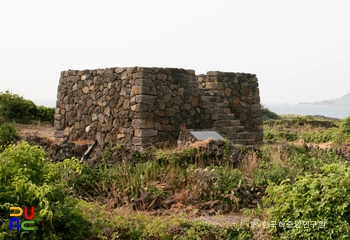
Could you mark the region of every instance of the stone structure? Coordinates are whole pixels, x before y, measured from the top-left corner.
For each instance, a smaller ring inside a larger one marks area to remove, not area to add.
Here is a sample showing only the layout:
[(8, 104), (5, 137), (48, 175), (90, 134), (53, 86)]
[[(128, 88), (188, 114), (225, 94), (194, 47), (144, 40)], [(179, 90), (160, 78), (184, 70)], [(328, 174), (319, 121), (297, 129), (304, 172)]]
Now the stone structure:
[(134, 149), (142, 150), (151, 146), (158, 146), (163, 142), (175, 145), (182, 129), (211, 129), (215, 130), (234, 143), (246, 145), (255, 145), (260, 143), (263, 137), (262, 128), (262, 120), (258, 81), (255, 75), (242, 73), (227, 73), (215, 71), (211, 71), (204, 75), (195, 75), (194, 70), (189, 70), (170, 68), (153, 68), (133, 67), (131, 68), (112, 68), (80, 71), (74, 70), (62, 71), (60, 77), (57, 96), (57, 105), (55, 115), (55, 137), (59, 139), (67, 138), (71, 141), (80, 140), (95, 140), (116, 143), (123, 142), (133, 145)]

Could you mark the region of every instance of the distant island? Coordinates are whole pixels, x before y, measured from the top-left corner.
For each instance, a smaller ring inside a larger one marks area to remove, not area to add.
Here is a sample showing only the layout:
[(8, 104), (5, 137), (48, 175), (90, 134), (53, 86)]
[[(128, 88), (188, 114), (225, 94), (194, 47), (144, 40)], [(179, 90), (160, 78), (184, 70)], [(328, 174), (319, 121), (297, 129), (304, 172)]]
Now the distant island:
[(325, 100), (312, 103), (304, 102), (303, 104), (302, 102), (298, 104), (320, 105), (328, 105), (345, 106), (350, 106), (350, 92), (342, 97), (331, 100)]

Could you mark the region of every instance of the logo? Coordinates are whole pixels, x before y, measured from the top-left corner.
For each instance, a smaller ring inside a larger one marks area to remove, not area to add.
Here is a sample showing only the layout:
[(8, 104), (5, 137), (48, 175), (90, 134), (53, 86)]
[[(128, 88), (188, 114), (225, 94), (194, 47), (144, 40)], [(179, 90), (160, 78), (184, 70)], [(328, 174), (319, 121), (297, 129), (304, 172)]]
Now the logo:
[[(28, 207), (24, 207), (24, 212), (23, 209), (19, 207), (10, 207), (10, 217), (12, 217), (10, 220), (10, 230), (14, 230), (14, 224), (15, 222), (16, 230), (24, 229), (22, 230), (27, 230), (31, 231), (34, 230), (34, 220), (32, 220), (34, 217), (34, 212), (35, 210), (33, 206), (32, 206), (30, 211), (30, 215), (28, 215)], [(24, 217), (25, 219), (26, 220), (21, 222), (19, 218), (16, 218), (22, 215), (24, 213)]]

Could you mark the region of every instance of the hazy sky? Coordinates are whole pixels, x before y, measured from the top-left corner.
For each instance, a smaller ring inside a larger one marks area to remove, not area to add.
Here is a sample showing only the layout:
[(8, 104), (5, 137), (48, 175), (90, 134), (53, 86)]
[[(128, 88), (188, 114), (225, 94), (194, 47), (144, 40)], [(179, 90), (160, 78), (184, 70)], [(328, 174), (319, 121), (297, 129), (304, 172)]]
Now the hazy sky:
[(341, 97), (350, 91), (350, 0), (314, 0), (274, 1), (270, 0), (240, 1), (231, 0), (199, 1), (184, 0), (171, 1), (161, 0), (117, 1), (107, 0), (91, 1), (70, 0), (50, 1), (24, 0), (22, 1), (1, 1), (0, 6), (1, 35), (0, 40), (0, 91), (11, 90), (29, 99), (56, 99), (57, 88), (60, 72), (69, 69), (93, 69), (97, 68), (142, 66), (149, 67), (176, 67), (196, 70), (197, 74), (213, 70), (232, 72), (244, 72), (258, 74), (262, 103), (296, 103)]

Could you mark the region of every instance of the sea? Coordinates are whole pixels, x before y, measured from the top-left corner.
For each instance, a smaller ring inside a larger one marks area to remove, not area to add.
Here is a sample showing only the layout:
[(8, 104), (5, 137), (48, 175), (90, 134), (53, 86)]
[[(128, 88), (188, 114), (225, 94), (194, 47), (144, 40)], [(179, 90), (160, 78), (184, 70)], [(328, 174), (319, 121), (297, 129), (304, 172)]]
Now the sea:
[(328, 117), (332, 118), (343, 119), (349, 116), (350, 116), (350, 106), (345, 106), (323, 105), (300, 104), (299, 104), (261, 104), (266, 107), (270, 110), (280, 115), (284, 115), (289, 114), (306, 116), (309, 115), (314, 116), (316, 115)]

